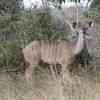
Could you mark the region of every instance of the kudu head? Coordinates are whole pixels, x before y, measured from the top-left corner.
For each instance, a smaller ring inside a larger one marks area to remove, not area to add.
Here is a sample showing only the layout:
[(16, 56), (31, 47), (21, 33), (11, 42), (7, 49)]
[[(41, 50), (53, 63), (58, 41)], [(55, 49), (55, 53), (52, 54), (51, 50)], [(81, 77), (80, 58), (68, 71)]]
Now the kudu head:
[(72, 31), (73, 33), (74, 31), (74, 35), (76, 32), (76, 38), (75, 36), (76, 39), (73, 51), (73, 57), (74, 59), (72, 63), (71, 61), (70, 71), (72, 71), (72, 70), (77, 68), (79, 64), (83, 66), (81, 67), (84, 67), (86, 63), (86, 60), (90, 62), (90, 58), (87, 58), (87, 56), (90, 57), (87, 47), (87, 42), (85, 41), (92, 39), (93, 39), (93, 38), (89, 32), (88, 30), (90, 30), (88, 29), (93, 27), (93, 23), (94, 22), (90, 21), (89, 22), (84, 24), (80, 23), (78, 24), (75, 22), (72, 23), (72, 27), (70, 23), (70, 27)]
[(79, 22), (78, 24), (75, 22), (72, 23), (72, 24), (67, 21), (67, 23), (69, 26), (71, 30), (75, 35), (76, 32), (77, 37), (77, 41), (76, 42), (73, 50), (73, 54), (76, 55), (80, 53), (86, 44), (86, 40), (92, 39), (94, 37), (90, 36), (92, 34), (88, 33), (88, 29), (92, 27), (93, 27), (93, 22), (92, 21), (86, 22), (88, 23), (83, 24)]

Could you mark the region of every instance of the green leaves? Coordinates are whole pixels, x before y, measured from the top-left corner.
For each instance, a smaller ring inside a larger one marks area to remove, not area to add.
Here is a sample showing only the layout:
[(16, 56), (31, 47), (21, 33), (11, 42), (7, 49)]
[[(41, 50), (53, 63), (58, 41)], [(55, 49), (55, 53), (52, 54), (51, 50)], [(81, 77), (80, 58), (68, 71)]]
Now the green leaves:
[(6, 70), (7, 71), (8, 70), (12, 70), (16, 71), (22, 68), (21, 66), (21, 62), (22, 64), (24, 60), (21, 49), (17, 42), (13, 41), (3, 41), (5, 42), (1, 42), (0, 45), (0, 68), (2, 68)]
[(90, 8), (88, 12), (88, 15), (92, 17), (97, 23), (100, 23), (100, 0), (95, 0), (92, 2), (92, 6), (91, 4)]
[(91, 6), (93, 8), (97, 7), (100, 8), (100, 0), (94, 0)]

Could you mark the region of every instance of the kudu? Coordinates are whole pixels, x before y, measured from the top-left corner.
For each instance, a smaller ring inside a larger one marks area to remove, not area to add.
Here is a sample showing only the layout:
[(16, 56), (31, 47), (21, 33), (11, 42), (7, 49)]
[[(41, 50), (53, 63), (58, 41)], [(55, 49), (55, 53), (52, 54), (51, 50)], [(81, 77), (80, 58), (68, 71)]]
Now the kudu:
[(76, 26), (74, 26), (74, 29), (70, 23), (69, 25), (72, 31), (79, 33), (78, 34), (77, 43), (76, 41), (75, 45), (69, 41), (61, 40), (57, 41), (41, 40), (40, 41), (36, 40), (35, 40), (28, 45), (24, 48), (23, 49), (23, 54), (26, 62), (29, 64), (25, 71), (25, 75), (26, 79), (30, 79), (32, 76), (32, 71), (33, 67), (39, 64), (41, 60), (42, 61), (45, 63), (49, 63), (47, 64), (53, 65), (60, 64), (62, 66), (62, 70), (65, 70), (66, 67), (73, 62), (74, 57), (80, 53), (84, 47), (85, 37), (86, 34), (84, 34), (84, 30), (83, 30), (84, 28), (83, 27), (79, 28), (76, 28)]

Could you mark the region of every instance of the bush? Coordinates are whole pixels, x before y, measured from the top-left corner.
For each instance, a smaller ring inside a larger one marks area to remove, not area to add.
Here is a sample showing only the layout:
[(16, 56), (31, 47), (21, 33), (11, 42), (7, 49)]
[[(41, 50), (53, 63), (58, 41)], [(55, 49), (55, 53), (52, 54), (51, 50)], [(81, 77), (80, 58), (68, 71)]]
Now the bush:
[(36, 10), (32, 9), (34, 10), (30, 10), (26, 12), (24, 10), (23, 14), (24, 13), (21, 21), (23, 21), (19, 23), (21, 23), (20, 28), (19, 27), (20, 32), (18, 32), (22, 40), (23, 38), (26, 42), (25, 43), (27, 44), (32, 41), (35, 40), (42, 40), (40, 39), (46, 40), (44, 39), (52, 40), (64, 38), (66, 37), (67, 39), (68, 31), (67, 33), (62, 29), (64, 31), (60, 31), (60, 29), (58, 29), (58, 28), (61, 23), (59, 21), (59, 25), (57, 24), (58, 22), (52, 17), (55, 17), (51, 15), (49, 10), (40, 9)]
[(11, 71), (20, 71), (18, 70), (22, 71), (24, 67), (23, 64), (24, 64), (23, 60), (24, 61), (22, 52), (20, 47), (17, 42), (13, 41), (5, 41), (1, 43), (0, 46), (0, 70)]

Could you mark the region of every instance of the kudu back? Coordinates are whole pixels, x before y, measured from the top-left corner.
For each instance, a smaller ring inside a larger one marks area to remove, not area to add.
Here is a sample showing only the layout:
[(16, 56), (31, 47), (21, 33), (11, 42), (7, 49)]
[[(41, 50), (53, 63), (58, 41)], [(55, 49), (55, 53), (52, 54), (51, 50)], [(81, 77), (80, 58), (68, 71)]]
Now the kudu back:
[(85, 38), (84, 30), (83, 30), (84, 28), (82, 27), (81, 29), (77, 29), (74, 31), (78, 33), (78, 37), (76, 42), (74, 46), (70, 41), (63, 40), (55, 41), (43, 40), (37, 41), (39, 40), (35, 40), (28, 45), (23, 49), (23, 54), (25, 59), (25, 63), (26, 62), (29, 64), (26, 69), (25, 71), (25, 75), (26, 79), (30, 79), (32, 76), (32, 69), (42, 61), (45, 63), (47, 63), (51, 65), (53, 65), (60, 64), (64, 70), (69, 64), (71, 64), (72, 63), (75, 56), (80, 53), (83, 48), (84, 48), (84, 44)]

